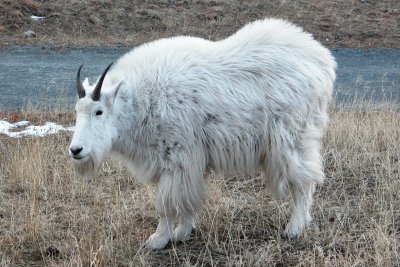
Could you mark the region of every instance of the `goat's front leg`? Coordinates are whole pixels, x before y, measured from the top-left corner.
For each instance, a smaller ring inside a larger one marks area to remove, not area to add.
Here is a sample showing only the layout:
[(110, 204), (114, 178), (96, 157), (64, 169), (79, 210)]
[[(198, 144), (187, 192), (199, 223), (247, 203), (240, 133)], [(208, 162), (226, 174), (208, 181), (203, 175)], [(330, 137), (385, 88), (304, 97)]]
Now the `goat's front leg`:
[(151, 235), (147, 241), (146, 245), (152, 249), (162, 249), (172, 240), (175, 226), (176, 216), (177, 216), (176, 207), (172, 204), (171, 197), (172, 192), (169, 184), (173, 177), (167, 174), (163, 174), (158, 185), (158, 195), (155, 204), (156, 209), (160, 215), (160, 217), (157, 229), (155, 233)]
[(195, 228), (195, 218), (189, 215), (183, 216), (183, 215), (179, 217), (177, 228), (176, 226), (173, 236), (173, 240), (177, 242), (182, 241), (187, 241), (190, 237), (192, 233), (192, 232)]
[[(204, 181), (202, 177), (203, 173), (197, 173), (183, 172), (179, 170), (172, 172), (166, 173), (161, 176), (158, 186), (158, 196), (155, 207), (161, 216), (157, 230), (147, 241), (147, 245), (153, 249), (161, 249), (165, 247), (170, 240), (177, 241), (184, 241), (188, 240), (195, 224), (195, 217), (202, 209), (206, 193), (206, 189)], [(178, 224), (175, 230), (176, 221)]]

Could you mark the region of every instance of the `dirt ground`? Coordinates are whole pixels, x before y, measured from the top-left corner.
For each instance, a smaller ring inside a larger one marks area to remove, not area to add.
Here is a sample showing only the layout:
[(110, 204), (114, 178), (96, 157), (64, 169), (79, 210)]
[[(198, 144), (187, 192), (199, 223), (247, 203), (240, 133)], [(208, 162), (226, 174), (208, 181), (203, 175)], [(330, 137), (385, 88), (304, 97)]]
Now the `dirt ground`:
[[(207, 0), (203, 1), (187, 0), (152, 0), (116, 1), (104, 0), (100, 1), (88, 0), (82, 1), (70, 0), (66, 1), (56, 0), (49, 1), (41, 0), (2, 0), (0, 4), (0, 46), (23, 44), (55, 45), (64, 47), (75, 46), (117, 46), (121, 45), (132, 47), (144, 42), (166, 36), (183, 35), (199, 36), (215, 40), (226, 37), (248, 22), (265, 17), (278, 17), (288, 19), (303, 27), (328, 47), (346, 47), (365, 48), (374, 47), (399, 49), (400, 45), (400, 1), (396, 0), (377, 1), (373, 0), (299, 0), (295, 1), (281, 0), (264, 1), (260, 0), (249, 1), (245, 0)], [(37, 37), (24, 37), (22, 33), (32, 29)], [(43, 20), (36, 21), (31, 19), (31, 15), (44, 16)]]

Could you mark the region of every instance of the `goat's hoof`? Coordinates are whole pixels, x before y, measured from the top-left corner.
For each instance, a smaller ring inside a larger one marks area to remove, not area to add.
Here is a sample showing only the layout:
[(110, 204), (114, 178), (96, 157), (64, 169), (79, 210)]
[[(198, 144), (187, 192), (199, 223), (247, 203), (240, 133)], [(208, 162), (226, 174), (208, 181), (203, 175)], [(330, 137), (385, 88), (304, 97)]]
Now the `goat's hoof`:
[(290, 241), (294, 241), (298, 239), (299, 237), (299, 235), (298, 234), (288, 233), (286, 232), (281, 235), (282, 238), (287, 240)]
[(298, 239), (299, 235), (299, 231), (301, 234), (301, 231), (296, 227), (289, 227), (293, 225), (289, 224), (288, 224), (283, 234), (282, 233), (282, 238), (290, 241), (294, 241), (294, 240)]
[(155, 233), (151, 235), (146, 242), (146, 246), (151, 249), (153, 250), (157, 250), (164, 249), (168, 244), (172, 240), (170, 240), (169, 236), (165, 236), (157, 235), (157, 233)]
[(193, 227), (192, 226), (182, 227), (178, 226), (175, 230), (173, 236), (173, 241), (177, 243), (180, 243), (189, 240), (194, 231), (195, 231)]

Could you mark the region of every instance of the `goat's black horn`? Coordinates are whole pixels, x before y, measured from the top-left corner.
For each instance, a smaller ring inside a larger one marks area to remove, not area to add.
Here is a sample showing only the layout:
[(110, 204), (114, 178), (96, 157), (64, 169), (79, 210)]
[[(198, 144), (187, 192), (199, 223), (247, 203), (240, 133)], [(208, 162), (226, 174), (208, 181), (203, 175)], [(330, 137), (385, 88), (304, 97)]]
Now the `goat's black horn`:
[(102, 86), (103, 81), (105, 77), (105, 76), (112, 65), (114, 63), (111, 63), (105, 70), (101, 76), (93, 92), (91, 98), (92, 96), (93, 101), (99, 101), (100, 97), (100, 93)]
[(80, 76), (81, 68), (83, 67), (83, 63), (79, 68), (78, 72), (77, 73), (76, 81), (77, 85), (77, 91), (79, 99), (85, 97), (85, 91), (81, 81)]

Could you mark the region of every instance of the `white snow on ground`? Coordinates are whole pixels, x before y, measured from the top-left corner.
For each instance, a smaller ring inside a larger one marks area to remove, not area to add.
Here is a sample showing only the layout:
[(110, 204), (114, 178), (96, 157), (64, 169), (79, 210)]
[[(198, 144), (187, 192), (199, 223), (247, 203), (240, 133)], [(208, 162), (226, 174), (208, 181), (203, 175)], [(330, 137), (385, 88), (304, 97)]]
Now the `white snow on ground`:
[[(44, 125), (40, 126), (28, 125), (31, 123), (27, 121), (22, 121), (14, 123), (10, 123), (4, 120), (0, 120), (0, 134), (4, 134), (10, 137), (17, 138), (28, 136), (36, 136), (41, 137), (52, 134), (55, 134), (61, 131), (73, 131), (75, 127), (69, 127), (65, 128), (62, 126), (52, 122), (46, 122)], [(14, 131), (12, 130), (18, 127), (20, 128), (22, 127), (26, 127), (20, 131)]]
[(14, 123), (14, 125), (19, 127), (26, 126), (31, 122), (28, 121), (22, 121)]
[(45, 17), (43, 16), (30, 15), (32, 16), (30, 18), (33, 20), (37, 21), (45, 19)]

